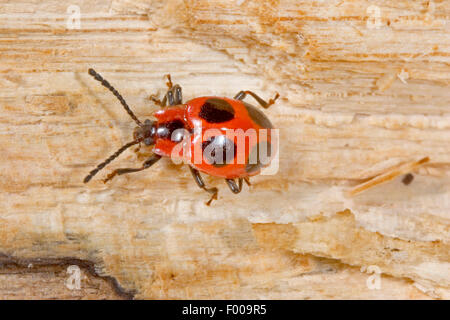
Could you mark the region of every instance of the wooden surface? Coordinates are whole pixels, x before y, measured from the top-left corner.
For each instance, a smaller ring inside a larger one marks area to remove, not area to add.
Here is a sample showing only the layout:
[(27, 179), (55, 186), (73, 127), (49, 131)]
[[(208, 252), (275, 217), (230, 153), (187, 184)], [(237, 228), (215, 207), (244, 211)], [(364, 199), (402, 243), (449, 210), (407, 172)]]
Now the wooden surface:
[[(0, 1), (0, 171), (0, 252), (2, 259), (0, 298), (108, 298), (133, 297), (139, 299), (229, 298), (282, 299), (364, 298), (449, 299), (450, 293), (450, 178), (449, 1), (278, 1), (172, 0), (163, 2), (137, 0), (93, 1)], [(150, 94), (165, 92), (164, 75), (170, 72), (174, 81), (182, 85), (185, 100), (202, 95), (234, 96), (239, 90), (250, 89), (269, 99), (277, 90), (283, 98), (265, 112), (280, 131), (279, 174), (252, 178), (252, 187), (234, 196), (220, 179), (208, 177), (206, 183), (220, 188), (219, 200), (206, 207), (207, 194), (197, 188), (187, 168), (164, 160), (142, 174), (124, 175), (105, 185), (101, 180), (113, 168), (139, 165), (151, 150), (128, 151), (85, 186), (82, 178), (97, 164), (130, 139), (134, 125), (114, 97), (87, 74), (88, 67), (94, 67), (121, 92), (141, 120), (149, 117), (157, 109), (148, 98)], [(429, 162), (413, 168), (414, 181), (407, 185), (402, 183), (403, 175), (352, 197), (348, 192), (363, 182), (428, 156)], [(90, 276), (100, 289), (92, 291), (85, 281), (83, 292), (69, 293), (61, 289), (65, 268), (73, 263), (95, 270)], [(68, 29), (68, 5), (80, 6), (80, 29)], [(28, 265), (43, 261), (30, 283)], [(380, 271), (379, 287), (370, 285)]]
[[(103, 299), (128, 299), (132, 298), (132, 294), (123, 292), (121, 288), (113, 278), (109, 277), (99, 277), (96, 273), (94, 265), (85, 261), (74, 259), (35, 259), (31, 262), (23, 259), (14, 259), (2, 257), (0, 260), (0, 288), (3, 299)], [(78, 271), (79, 283), (72, 276)]]

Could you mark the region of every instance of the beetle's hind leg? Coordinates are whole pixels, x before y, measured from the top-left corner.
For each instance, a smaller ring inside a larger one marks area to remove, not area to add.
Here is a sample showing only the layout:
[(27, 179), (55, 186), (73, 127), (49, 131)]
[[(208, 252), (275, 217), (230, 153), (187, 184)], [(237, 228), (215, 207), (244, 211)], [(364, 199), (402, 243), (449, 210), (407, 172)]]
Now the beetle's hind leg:
[(142, 167), (138, 168), (120, 168), (113, 171), (104, 179), (104, 183), (112, 179), (117, 175), (127, 174), (144, 170), (150, 167), (158, 161), (161, 157), (161, 156), (154, 154), (152, 156), (143, 163)]
[(260, 97), (256, 94), (254, 92), (250, 91), (246, 90), (248, 91), (241, 91), (233, 98), (236, 100), (243, 100), (246, 96), (248, 94), (252, 96), (263, 108), (268, 108), (275, 103), (275, 102), (280, 96), (277, 92), (274, 97), (267, 102)]
[(214, 187), (212, 188), (207, 188), (198, 170), (190, 166), (189, 167), (191, 172), (198, 186), (206, 191), (212, 195), (210, 199), (207, 203), (205, 204), (209, 206), (213, 200), (217, 200), (218, 190), (218, 189)]

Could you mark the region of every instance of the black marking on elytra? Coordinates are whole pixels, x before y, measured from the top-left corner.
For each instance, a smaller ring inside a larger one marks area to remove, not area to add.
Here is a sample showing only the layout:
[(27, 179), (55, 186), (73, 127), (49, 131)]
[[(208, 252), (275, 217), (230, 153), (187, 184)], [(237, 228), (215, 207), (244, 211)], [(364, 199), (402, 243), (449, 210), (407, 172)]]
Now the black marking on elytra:
[(259, 110), (255, 107), (245, 102), (242, 102), (244, 105), (250, 117), (254, 122), (260, 126), (260, 127), (269, 129), (273, 128), (273, 126), (269, 119), (264, 115), (264, 113)]
[(271, 156), (271, 143), (270, 143), (266, 141), (262, 141), (255, 145), (254, 146), (251, 151), (247, 160), (247, 163), (245, 169), (247, 173), (254, 173), (259, 171), (265, 164), (263, 164), (261, 160), (260, 155), (266, 156), (268, 158), (272, 157)]
[(229, 121), (234, 119), (235, 113), (233, 108), (226, 100), (217, 98), (211, 98), (206, 101), (202, 106), (199, 115), (199, 117), (205, 120), (210, 123), (220, 123)]
[(232, 141), (223, 135), (211, 137), (202, 143), (202, 148), (204, 159), (210, 164), (216, 167), (222, 167), (228, 164), (232, 163), (236, 155), (237, 148), (233, 141)]
[(173, 132), (178, 129), (184, 129), (184, 123), (180, 120), (176, 119), (176, 120), (171, 121), (158, 124), (158, 126), (156, 130), (156, 134), (161, 138), (166, 139), (170, 139), (172, 138), (172, 141), (176, 142), (180, 142), (183, 138), (183, 134), (176, 135), (173, 138), (172, 136)]

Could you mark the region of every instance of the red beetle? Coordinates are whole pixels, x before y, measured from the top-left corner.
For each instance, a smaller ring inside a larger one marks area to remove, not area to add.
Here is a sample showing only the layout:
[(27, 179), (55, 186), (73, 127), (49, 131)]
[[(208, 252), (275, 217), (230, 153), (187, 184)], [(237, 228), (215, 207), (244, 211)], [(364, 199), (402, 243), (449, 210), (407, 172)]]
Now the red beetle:
[[(249, 177), (260, 173), (262, 167), (267, 166), (275, 152), (274, 145), (270, 132), (273, 127), (269, 120), (263, 113), (253, 106), (243, 101), (247, 94), (251, 95), (262, 107), (267, 108), (279, 97), (278, 93), (268, 103), (251, 91), (241, 91), (232, 99), (212, 96), (195, 98), (185, 103), (182, 102), (182, 88), (178, 85), (173, 85), (169, 74), (167, 85), (169, 89), (161, 101), (152, 96), (151, 99), (163, 108), (154, 114), (156, 121), (146, 119), (143, 124), (134, 114), (118, 91), (92, 69), (88, 73), (116, 96), (132, 119), (137, 123), (138, 127), (135, 128), (132, 141), (124, 145), (106, 160), (100, 164), (85, 177), (84, 183), (88, 182), (98, 172), (130, 146), (143, 143), (148, 146), (154, 146), (152, 156), (144, 162), (140, 168), (123, 168), (117, 169), (110, 173), (104, 181), (106, 182), (115, 176), (144, 170), (150, 167), (162, 157), (169, 157), (182, 159), (187, 163), (198, 186), (213, 195), (207, 203), (208, 206), (213, 199), (217, 199), (218, 188), (207, 188), (201, 176), (200, 172), (223, 178), (233, 193), (239, 193), (242, 189), (243, 180), (250, 186)], [(261, 158), (261, 149), (265, 150), (268, 160), (264, 162)], [(265, 135), (261, 135), (261, 131), (265, 131)], [(234, 180), (238, 178), (238, 185)]]

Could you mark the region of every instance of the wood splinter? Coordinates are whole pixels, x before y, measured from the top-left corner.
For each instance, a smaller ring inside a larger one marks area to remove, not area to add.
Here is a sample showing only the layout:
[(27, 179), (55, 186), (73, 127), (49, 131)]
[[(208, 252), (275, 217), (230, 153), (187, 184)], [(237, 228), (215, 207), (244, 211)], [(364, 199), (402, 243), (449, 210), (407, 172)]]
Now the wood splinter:
[(401, 175), (403, 175), (411, 172), (420, 166), (428, 162), (429, 162), (429, 157), (425, 157), (417, 161), (413, 161), (398, 165), (391, 168), (386, 172), (374, 177), (367, 181), (356, 186), (347, 192), (348, 196), (354, 196), (374, 187), (378, 185), (392, 180)]

